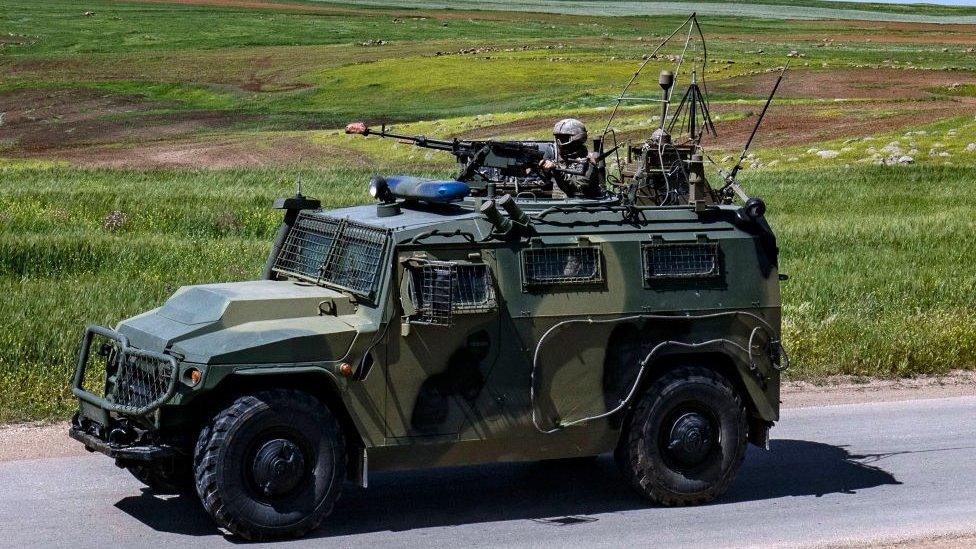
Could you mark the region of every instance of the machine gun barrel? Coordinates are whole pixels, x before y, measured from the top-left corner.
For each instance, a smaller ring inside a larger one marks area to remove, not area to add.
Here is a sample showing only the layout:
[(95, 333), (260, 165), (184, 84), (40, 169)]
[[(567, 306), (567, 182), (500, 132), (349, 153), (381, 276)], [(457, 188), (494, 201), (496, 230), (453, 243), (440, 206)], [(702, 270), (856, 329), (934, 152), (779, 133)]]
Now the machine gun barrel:
[(376, 135), (380, 137), (397, 139), (408, 142), (420, 147), (450, 152), (456, 157), (461, 169), (456, 179), (460, 181), (470, 181), (478, 177), (477, 172), (484, 167), (502, 171), (502, 176), (518, 176), (525, 177), (526, 173), (538, 169), (538, 165), (545, 157), (545, 152), (536, 144), (514, 141), (497, 141), (493, 140), (479, 141), (430, 139), (422, 135), (404, 135), (387, 131), (384, 125), (379, 131), (371, 129), (363, 122), (354, 122), (346, 126), (345, 133), (367, 136)]
[(473, 148), (473, 144), (469, 142), (457, 140), (445, 140), (431, 139), (422, 135), (405, 135), (386, 131), (385, 125), (381, 126), (380, 131), (376, 131), (370, 128), (361, 122), (355, 122), (347, 125), (345, 129), (345, 134), (357, 134), (365, 136), (374, 135), (385, 138), (392, 138), (410, 142), (420, 147), (433, 149), (447, 151), (457, 154), (462, 151), (467, 151)]

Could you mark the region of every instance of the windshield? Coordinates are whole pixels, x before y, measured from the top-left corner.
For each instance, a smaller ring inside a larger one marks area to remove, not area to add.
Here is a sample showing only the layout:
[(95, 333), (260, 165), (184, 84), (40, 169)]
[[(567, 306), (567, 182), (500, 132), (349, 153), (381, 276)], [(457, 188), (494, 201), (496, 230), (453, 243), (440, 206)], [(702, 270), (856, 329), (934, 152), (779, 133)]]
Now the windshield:
[(366, 298), (373, 298), (388, 238), (388, 232), (344, 219), (337, 219), (306, 214), (301, 214), (290, 231), (275, 262), (274, 271), (283, 275), (310, 281), (324, 286), (347, 291)]

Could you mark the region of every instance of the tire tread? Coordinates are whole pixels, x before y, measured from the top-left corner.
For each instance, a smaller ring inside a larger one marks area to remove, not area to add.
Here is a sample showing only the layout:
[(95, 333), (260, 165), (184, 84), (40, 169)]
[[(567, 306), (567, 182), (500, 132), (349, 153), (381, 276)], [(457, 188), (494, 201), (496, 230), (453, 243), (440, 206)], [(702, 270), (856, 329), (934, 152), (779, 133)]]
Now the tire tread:
[[(737, 472), (743, 461), (748, 438), (745, 434), (748, 429), (747, 416), (742, 400), (737, 391), (725, 377), (711, 369), (698, 366), (679, 366), (665, 373), (655, 380), (643, 394), (633, 412), (631, 423), (627, 431), (624, 447), (618, 453), (618, 461), (628, 482), (640, 493), (654, 502), (664, 506), (688, 506), (704, 504), (725, 493), (735, 478)], [(647, 444), (657, 442), (645, 440), (645, 433), (641, 426), (647, 419), (658, 397), (671, 384), (687, 381), (693, 379), (703, 380), (707, 383), (717, 386), (731, 395), (739, 410), (739, 430), (744, 434), (737, 442), (733, 463), (721, 480), (706, 491), (694, 494), (684, 494), (672, 492), (662, 488), (665, 480), (661, 471), (645, 462), (640, 450)]]
[[(302, 391), (286, 389), (271, 389), (239, 397), (227, 408), (216, 415), (201, 431), (194, 453), (194, 468), (196, 489), (203, 505), (219, 526), (246, 539), (257, 541), (288, 537), (299, 537), (318, 526), (324, 518), (330, 514), (340, 496), (345, 473), (344, 439), (341, 429), (328, 407), (312, 396)], [(320, 407), (335, 421), (336, 445), (339, 450), (334, 474), (338, 481), (324, 503), (310, 517), (288, 528), (279, 528), (271, 532), (261, 528), (255, 528), (233, 516), (228, 510), (227, 503), (222, 497), (216, 483), (219, 450), (226, 445), (232, 428), (241, 420), (262, 410), (277, 401), (295, 403), (310, 410)]]

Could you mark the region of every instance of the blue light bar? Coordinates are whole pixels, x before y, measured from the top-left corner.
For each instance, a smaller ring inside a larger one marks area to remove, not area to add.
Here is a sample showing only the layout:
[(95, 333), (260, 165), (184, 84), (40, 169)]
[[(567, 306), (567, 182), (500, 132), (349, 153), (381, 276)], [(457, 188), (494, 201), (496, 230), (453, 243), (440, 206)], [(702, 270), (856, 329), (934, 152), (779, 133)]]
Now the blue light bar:
[(447, 203), (462, 200), (470, 194), (471, 189), (467, 184), (454, 180), (433, 180), (405, 175), (397, 175), (384, 178), (391, 193), (398, 198), (436, 203)]

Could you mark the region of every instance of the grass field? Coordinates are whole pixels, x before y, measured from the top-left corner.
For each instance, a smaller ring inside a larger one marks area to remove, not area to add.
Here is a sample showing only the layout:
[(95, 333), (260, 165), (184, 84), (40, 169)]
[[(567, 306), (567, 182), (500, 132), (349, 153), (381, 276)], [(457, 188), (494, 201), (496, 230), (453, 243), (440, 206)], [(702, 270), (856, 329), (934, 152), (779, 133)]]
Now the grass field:
[[(684, 17), (607, 17), (452, 9), (412, 8), (312, 2), (87, 2), (10, 0), (0, 12), (0, 422), (63, 417), (72, 409), (67, 384), (80, 331), (85, 323), (112, 323), (158, 304), (182, 284), (257, 277), (279, 218), (269, 202), (293, 190), (296, 179), (329, 207), (366, 201), (365, 185), (372, 172), (450, 174), (449, 157), (392, 142), (343, 136), (337, 129), (350, 119), (396, 122), (402, 131), (449, 136), (545, 137), (553, 120), (571, 114), (602, 128), (608, 102), (654, 43)], [(971, 41), (976, 26), (866, 21), (789, 21), (773, 18), (703, 18), (710, 45), (708, 77), (720, 137), (709, 144), (718, 159), (741, 148), (780, 64), (795, 50), (794, 65), (742, 177), (750, 190), (765, 198), (782, 247), (786, 342), (794, 359), (793, 378), (818, 379), (837, 372), (865, 376), (908, 376), (976, 366), (976, 250), (971, 243), (976, 215), (976, 58)], [(815, 0), (802, 4), (811, 9), (857, 9), (908, 17), (970, 17), (966, 9), (828, 5)], [(654, 127), (653, 108), (626, 108), (615, 125), (624, 137), (637, 139)], [(590, 6), (585, 2), (549, 2), (560, 12)], [(748, 2), (781, 10), (788, 2)], [(649, 67), (652, 79), (665, 60)]]

